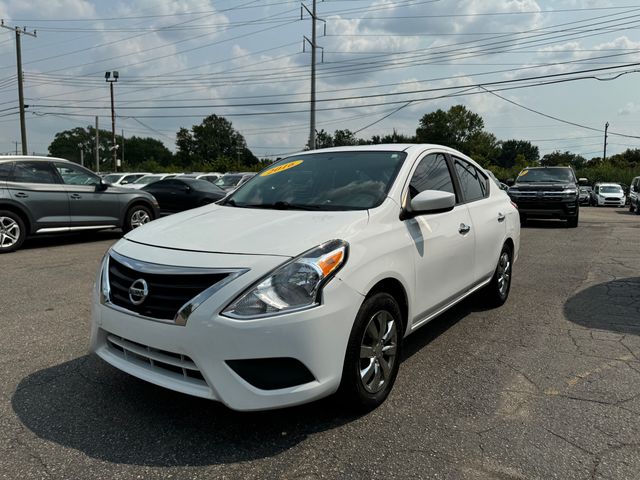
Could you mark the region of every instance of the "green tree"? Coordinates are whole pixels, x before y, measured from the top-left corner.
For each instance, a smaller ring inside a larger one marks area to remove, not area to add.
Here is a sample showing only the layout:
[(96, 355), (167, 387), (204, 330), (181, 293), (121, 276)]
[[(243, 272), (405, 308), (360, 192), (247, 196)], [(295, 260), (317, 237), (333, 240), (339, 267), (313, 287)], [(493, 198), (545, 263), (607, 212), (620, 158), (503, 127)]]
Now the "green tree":
[(572, 166), (581, 168), (587, 160), (583, 157), (575, 154), (569, 151), (562, 152), (558, 150), (548, 154), (544, 155), (540, 161), (540, 164), (544, 166)]
[(328, 132), (323, 129), (319, 130), (321, 131), (316, 131), (316, 149), (330, 148), (334, 146), (334, 141), (332, 135)]
[(333, 142), (334, 146), (349, 146), (358, 145), (359, 142), (357, 138), (354, 133), (347, 129), (342, 130), (335, 130), (333, 137)]
[(235, 165), (234, 169), (240, 169), (258, 164), (258, 160), (247, 147), (244, 137), (232, 127), (232, 123), (223, 117), (212, 114), (205, 118), (200, 124), (192, 126), (191, 131), (181, 127), (177, 133), (176, 144), (178, 150), (176, 156), (179, 162), (183, 166), (195, 164), (215, 166), (216, 162), (220, 165)]
[[(88, 126), (87, 128), (80, 127), (56, 133), (52, 142), (48, 147), (48, 152), (50, 156), (66, 159), (80, 164), (80, 150), (83, 149), (84, 153), (84, 161), (85, 165), (91, 168), (95, 168), (95, 127)], [(104, 130), (99, 130), (99, 141), (101, 162), (104, 163), (110, 158), (109, 153), (109, 147), (111, 143), (111, 132)]]
[(527, 162), (536, 163), (539, 159), (539, 151), (538, 147), (533, 145), (530, 141), (513, 139), (504, 141), (501, 144), (501, 151), (495, 163), (504, 168), (512, 168), (516, 163), (516, 157), (521, 154)]
[(500, 153), (500, 146), (495, 135), (485, 131), (480, 131), (471, 135), (467, 142), (467, 154), (485, 168), (490, 165), (495, 164), (496, 160)]
[(155, 162), (162, 167), (168, 167), (173, 163), (174, 157), (171, 151), (159, 140), (149, 137), (144, 138), (142, 137), (133, 136), (124, 139), (125, 159), (125, 163), (124, 168), (129, 170), (140, 169), (140, 165), (144, 162)]
[(425, 115), (420, 119), (418, 127), (416, 131), (416, 141), (422, 143), (433, 143), (445, 145), (463, 151), (468, 151), (468, 142), (483, 130), (484, 124), (482, 117), (477, 114), (472, 112), (462, 105), (454, 105), (446, 112), (441, 109)]

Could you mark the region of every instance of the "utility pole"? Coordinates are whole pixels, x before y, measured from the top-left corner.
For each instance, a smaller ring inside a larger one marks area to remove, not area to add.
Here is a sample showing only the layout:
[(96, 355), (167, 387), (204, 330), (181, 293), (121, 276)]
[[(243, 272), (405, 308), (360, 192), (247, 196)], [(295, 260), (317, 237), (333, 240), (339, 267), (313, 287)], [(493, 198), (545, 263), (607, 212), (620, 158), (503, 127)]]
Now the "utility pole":
[(125, 142), (124, 131), (122, 128), (121, 133), (121, 142), (122, 146), (121, 153), (121, 165), (124, 170), (125, 154)]
[(81, 166), (84, 166), (84, 146), (82, 143), (78, 145), (80, 150), (80, 162)]
[(603, 161), (607, 160), (606, 159), (607, 143), (607, 133), (609, 125), (609, 122), (606, 122), (605, 124), (604, 137), (604, 146)]
[(19, 108), (20, 114), (20, 125), (21, 131), (22, 153), (24, 155), (28, 155), (25, 118), (25, 111), (23, 85), (23, 76), (21, 54), (21, 35), (25, 34), (36, 38), (36, 31), (31, 32), (27, 32), (25, 27), (22, 28), (18, 27), (10, 27), (5, 25), (4, 20), (0, 20), (0, 27), (15, 31), (16, 41), (17, 75), (18, 83)]
[[(112, 125), (112, 147), (111, 145), (113, 160), (114, 172), (117, 172), (117, 146), (116, 139), (115, 120), (114, 97), (114, 91), (113, 84), (118, 81), (119, 75), (119, 71), (112, 71), (114, 72), (107, 71), (105, 74), (105, 78), (106, 82), (110, 85), (111, 109)], [(114, 76), (111, 78), (112, 74)]]
[(96, 173), (99, 173), (100, 169), (99, 140), (99, 118), (97, 115), (95, 118), (95, 155), (96, 169)]
[(303, 51), (304, 53), (306, 42), (310, 43), (311, 49), (311, 85), (310, 108), (310, 122), (309, 147), (312, 150), (316, 148), (316, 131), (315, 124), (316, 102), (316, 49), (320, 48), (323, 51), (322, 47), (319, 47), (316, 42), (316, 22), (320, 21), (324, 22), (324, 33), (326, 36), (326, 21), (318, 17), (316, 13), (316, 0), (313, 0), (312, 7), (312, 11), (304, 4), (301, 5), (301, 21), (303, 18), (303, 7), (311, 17), (312, 23), (312, 36), (311, 40), (305, 36), (303, 42)]
[(15, 154), (17, 157), (18, 153), (18, 141), (15, 141)]

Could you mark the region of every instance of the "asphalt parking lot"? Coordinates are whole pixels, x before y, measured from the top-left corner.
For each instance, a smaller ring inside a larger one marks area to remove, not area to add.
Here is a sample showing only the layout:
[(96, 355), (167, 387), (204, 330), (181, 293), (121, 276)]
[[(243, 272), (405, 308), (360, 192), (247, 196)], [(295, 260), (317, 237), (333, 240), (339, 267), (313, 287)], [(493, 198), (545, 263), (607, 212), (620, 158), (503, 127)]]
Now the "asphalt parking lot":
[(408, 339), (395, 390), (384, 405), (364, 417), (344, 412), (333, 398), (293, 409), (248, 414), (233, 412), (218, 404), (161, 389), (120, 372), (87, 353), (90, 292), (100, 257), (120, 235), (110, 232), (89, 235), (41, 238), (28, 241), (23, 250), (0, 258), (0, 479), (272, 478), (299, 479), (334, 478), (547, 479), (640, 479), (640, 218), (621, 209), (582, 208), (580, 227), (571, 230), (556, 222), (531, 222), (522, 231), (521, 257), (515, 266), (511, 295), (504, 308), (484, 311), (478, 299), (467, 300)]

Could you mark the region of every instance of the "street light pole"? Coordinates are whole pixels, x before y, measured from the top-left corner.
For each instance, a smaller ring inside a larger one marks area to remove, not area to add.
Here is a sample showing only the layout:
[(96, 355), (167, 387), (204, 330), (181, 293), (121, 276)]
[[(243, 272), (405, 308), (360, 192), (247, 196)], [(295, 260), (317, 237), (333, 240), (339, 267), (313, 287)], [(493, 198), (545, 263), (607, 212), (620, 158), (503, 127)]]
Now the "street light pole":
[(107, 71), (105, 74), (105, 80), (109, 83), (110, 87), (111, 108), (112, 126), (112, 147), (111, 145), (113, 160), (114, 172), (117, 172), (117, 147), (116, 140), (115, 119), (114, 96), (114, 89), (113, 84), (118, 81), (119, 75), (119, 71), (112, 71), (114, 72)]

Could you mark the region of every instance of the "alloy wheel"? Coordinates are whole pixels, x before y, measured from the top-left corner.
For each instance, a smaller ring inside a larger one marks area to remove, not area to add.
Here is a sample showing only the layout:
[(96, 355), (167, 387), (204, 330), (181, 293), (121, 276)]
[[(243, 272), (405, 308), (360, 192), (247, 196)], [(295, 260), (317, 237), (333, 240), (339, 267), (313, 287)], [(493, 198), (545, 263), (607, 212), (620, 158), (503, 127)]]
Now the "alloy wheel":
[(385, 387), (390, 379), (394, 365), (397, 360), (397, 349), (398, 323), (391, 313), (382, 309), (373, 315), (364, 331), (360, 348), (360, 359), (359, 372), (361, 381), (364, 388), (368, 393), (377, 393)]
[(501, 297), (505, 296), (509, 288), (511, 276), (511, 262), (509, 252), (503, 251), (500, 257), (498, 264), (497, 272), (498, 290)]
[(0, 216), (0, 248), (9, 248), (13, 246), (18, 242), (21, 233), (19, 224), (13, 219), (9, 217)]
[(139, 209), (141, 210), (136, 210), (132, 213), (131, 218), (130, 224), (132, 229), (139, 227), (147, 223), (151, 220), (149, 214), (145, 210)]

